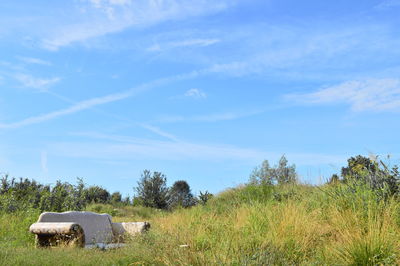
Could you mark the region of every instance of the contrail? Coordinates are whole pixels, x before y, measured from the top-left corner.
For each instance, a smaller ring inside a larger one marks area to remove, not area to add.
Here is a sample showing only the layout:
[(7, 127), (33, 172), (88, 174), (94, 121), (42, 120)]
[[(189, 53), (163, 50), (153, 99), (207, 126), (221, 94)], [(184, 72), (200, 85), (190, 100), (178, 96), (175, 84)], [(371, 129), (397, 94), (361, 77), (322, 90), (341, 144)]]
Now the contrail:
[(137, 86), (139, 87), (132, 88), (126, 91), (122, 92), (94, 98), (86, 100), (76, 103), (71, 106), (67, 108), (36, 116), (30, 117), (16, 122), (5, 124), (0, 124), (0, 129), (11, 129), (18, 128), (51, 120), (64, 116), (72, 114), (101, 105), (122, 100), (132, 97), (143, 91), (167, 84), (173, 82), (195, 78), (205, 71), (192, 71), (192, 72), (159, 79)]

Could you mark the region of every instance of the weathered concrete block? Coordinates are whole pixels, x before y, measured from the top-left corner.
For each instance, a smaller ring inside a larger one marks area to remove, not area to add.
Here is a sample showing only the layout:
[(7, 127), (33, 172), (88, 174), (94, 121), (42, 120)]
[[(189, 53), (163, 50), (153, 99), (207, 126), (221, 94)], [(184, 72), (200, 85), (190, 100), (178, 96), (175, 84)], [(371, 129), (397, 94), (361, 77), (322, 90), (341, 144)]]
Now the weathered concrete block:
[(114, 236), (117, 240), (118, 241), (122, 241), (124, 236), (124, 235), (133, 236), (143, 233), (149, 229), (151, 225), (147, 222), (124, 222), (122, 223), (112, 223), (112, 229)]
[(35, 223), (30, 226), (30, 232), (36, 234), (36, 245), (39, 247), (46, 247), (64, 245), (64, 246), (81, 247), (85, 246), (85, 237), (83, 229), (79, 224), (73, 223)]
[[(66, 222), (79, 224), (83, 229), (85, 236), (85, 245), (89, 244), (102, 243), (111, 243), (114, 237), (111, 225), (111, 216), (107, 214), (100, 214), (89, 212), (83, 212), (71, 211), (62, 213), (46, 212), (41, 214), (38, 220), (38, 223), (63, 223), (67, 223)], [(55, 225), (52, 224), (50, 228)]]
[[(41, 214), (38, 219), (37, 223), (31, 225), (30, 232), (36, 234), (37, 246), (57, 246), (61, 243), (71, 246), (75, 246), (98, 247), (98, 245), (109, 247), (110, 243), (115, 242), (123, 242), (125, 235), (136, 235), (144, 232), (150, 228), (150, 224), (146, 222), (112, 223), (111, 216), (107, 214), (100, 214), (89, 212), (84, 212), (70, 211), (61, 213), (47, 212)], [(119, 244), (112, 244), (113, 248), (123, 246)]]

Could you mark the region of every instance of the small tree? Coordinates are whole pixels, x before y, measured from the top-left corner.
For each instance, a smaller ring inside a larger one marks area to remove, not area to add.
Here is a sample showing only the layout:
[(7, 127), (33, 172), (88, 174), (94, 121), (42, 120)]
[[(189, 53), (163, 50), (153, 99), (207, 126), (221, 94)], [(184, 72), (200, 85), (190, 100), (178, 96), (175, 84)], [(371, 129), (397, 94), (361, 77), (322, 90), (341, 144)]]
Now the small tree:
[(209, 200), (213, 197), (213, 194), (212, 194), (207, 191), (204, 192), (204, 193), (200, 191), (199, 198), (200, 202), (202, 205), (206, 205)]
[(253, 171), (250, 176), (250, 183), (255, 184), (263, 184), (272, 185), (274, 181), (273, 179), (274, 175), (274, 169), (270, 167), (268, 160), (264, 160), (260, 166), (255, 168)]
[(122, 196), (120, 192), (114, 192), (111, 196), (111, 201), (113, 204), (117, 203), (121, 203), (122, 199)]
[(275, 178), (278, 183), (279, 184), (296, 183), (297, 179), (296, 168), (294, 164), (289, 166), (288, 161), (284, 155), (280, 158), (278, 165), (278, 166), (275, 170)]
[(269, 161), (264, 160), (261, 166), (255, 168), (250, 176), (250, 183), (258, 185), (265, 185), (282, 184), (293, 183), (297, 182), (297, 178), (296, 169), (295, 165), (288, 165), (288, 161), (284, 155), (280, 159), (278, 165), (274, 167), (270, 167)]
[(165, 175), (159, 172), (154, 172), (152, 176), (150, 170), (144, 170), (139, 181), (138, 180), (138, 185), (135, 189), (138, 197), (141, 201), (143, 205), (147, 207), (151, 207), (161, 209), (166, 209), (168, 206), (168, 189), (166, 185), (166, 179)]
[(186, 181), (182, 180), (180, 181), (176, 181), (173, 185), (169, 191), (169, 200), (168, 202), (169, 208), (173, 208), (179, 206), (186, 208), (195, 205), (196, 202), (194, 198), (189, 185)]
[(379, 164), (375, 161), (374, 161), (369, 158), (359, 155), (358, 156), (349, 158), (348, 161), (348, 166), (346, 167), (342, 167), (341, 172), (341, 174), (344, 180), (349, 179), (353, 179), (360, 180), (364, 179), (366, 174), (371, 174), (375, 175), (376, 173), (380, 171), (379, 166)]
[(90, 203), (92, 202), (97, 203), (103, 203), (103, 204), (111, 202), (110, 201), (110, 193), (105, 189), (101, 187), (97, 186), (92, 186), (88, 188), (87, 188), (85, 192), (86, 201)]
[(341, 173), (344, 183), (355, 181), (367, 184), (373, 189), (377, 191), (384, 190), (386, 189), (389, 195), (399, 194), (400, 188), (399, 190), (400, 182), (400, 174), (397, 166), (390, 167), (381, 160), (377, 158), (372, 159), (359, 155), (358, 156), (349, 158), (347, 167), (343, 167)]

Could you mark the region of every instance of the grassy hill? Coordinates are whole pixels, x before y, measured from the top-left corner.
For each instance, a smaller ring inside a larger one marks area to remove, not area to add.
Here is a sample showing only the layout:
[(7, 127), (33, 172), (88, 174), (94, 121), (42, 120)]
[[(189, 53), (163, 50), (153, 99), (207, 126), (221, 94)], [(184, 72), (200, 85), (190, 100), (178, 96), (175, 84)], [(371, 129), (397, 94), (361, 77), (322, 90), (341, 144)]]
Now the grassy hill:
[[(258, 265), (263, 264), (290, 265), (361, 265), (400, 264), (399, 246), (400, 242), (400, 202), (394, 197), (382, 198), (381, 194), (362, 184), (344, 184), (338, 183), (321, 186), (312, 186), (293, 184), (275, 186), (267, 185), (248, 185), (225, 191), (212, 199), (204, 206), (200, 205), (189, 209), (180, 209), (170, 212), (130, 206), (117, 209), (108, 205), (90, 205), (87, 210), (112, 213), (115, 221), (138, 221), (147, 220), (151, 222), (152, 228), (146, 235), (132, 239), (127, 247), (110, 251), (74, 249), (34, 249), (34, 237), (28, 231), (29, 225), (35, 221), (39, 214), (36, 210), (0, 215), (0, 264), (17, 265), (69, 265), (76, 264), (99, 265), (217, 265)], [(184, 248), (179, 245), (189, 245)]]

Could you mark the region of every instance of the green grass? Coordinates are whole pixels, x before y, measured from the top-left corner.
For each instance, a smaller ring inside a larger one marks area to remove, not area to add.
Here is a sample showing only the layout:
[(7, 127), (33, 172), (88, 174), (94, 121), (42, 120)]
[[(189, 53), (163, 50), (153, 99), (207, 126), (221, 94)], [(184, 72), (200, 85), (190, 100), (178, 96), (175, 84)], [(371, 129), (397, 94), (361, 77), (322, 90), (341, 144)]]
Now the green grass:
[[(170, 213), (142, 207), (117, 207), (106, 205), (90, 205), (87, 210), (114, 214), (114, 221), (150, 221), (152, 225), (150, 232), (143, 236), (132, 239), (127, 247), (109, 251), (74, 249), (35, 249), (33, 237), (27, 230), (30, 224), (37, 219), (38, 213), (34, 211), (16, 214), (0, 214), (0, 264), (21, 265), (223, 265), (387, 265), (400, 263), (399, 251), (400, 237), (400, 203), (394, 199), (383, 202), (368, 188), (361, 186), (330, 185), (315, 187), (300, 185), (287, 185), (278, 187), (258, 186), (245, 186), (226, 191), (214, 198), (205, 206), (199, 206), (189, 209), (180, 209)], [(179, 245), (188, 245), (185, 249)]]

